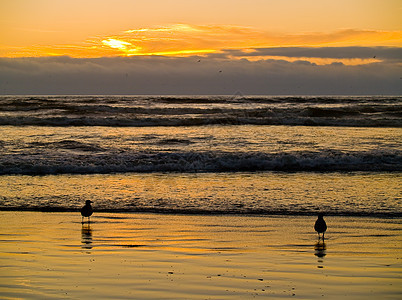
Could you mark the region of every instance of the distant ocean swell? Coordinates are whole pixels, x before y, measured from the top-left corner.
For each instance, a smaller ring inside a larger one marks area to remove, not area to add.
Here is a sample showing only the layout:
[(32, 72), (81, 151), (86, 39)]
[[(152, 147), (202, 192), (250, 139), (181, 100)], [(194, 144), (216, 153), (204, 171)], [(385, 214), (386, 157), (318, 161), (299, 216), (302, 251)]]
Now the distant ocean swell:
[(170, 97), (146, 96), (44, 96), (40, 97), (2, 96), (0, 100), (0, 125), (23, 126), (27, 125), (40, 126), (126, 126), (138, 127), (145, 126), (192, 126), (216, 124), (225, 124), (282, 125), (333, 126), (368, 127), (402, 127), (402, 97), (329, 97), (235, 97), (213, 96)]
[(99, 126), (122, 127), (169, 126), (189, 126), (212, 125), (282, 125), (305, 126), (337, 126), (360, 127), (402, 127), (402, 123), (399, 117), (392, 116), (387, 118), (383, 117), (378, 117), (370, 119), (354, 118), (325, 117), (277, 116), (254, 117), (246, 116), (248, 117), (240, 116), (213, 117), (187, 118), (183, 117), (179, 118), (116, 118), (98, 117), (100, 118), (86, 117), (79, 118), (67, 117), (39, 118), (33, 117), (0, 117), (0, 126), (4, 126), (8, 125), (13, 126)]
[(402, 153), (396, 150), (356, 152), (345, 153), (341, 151), (330, 150), (317, 152), (313, 151), (306, 151), (286, 153), (267, 153), (255, 152), (241, 153), (207, 151), (203, 152), (151, 152), (92, 154), (71, 154), (63, 156), (47, 157), (39, 154), (31, 155), (18, 154), (8, 155), (0, 158), (0, 175), (20, 174), (33, 175), (58, 174), (101, 174), (135, 172), (143, 173), (162, 172), (230, 172), (280, 171), (287, 172), (306, 171), (327, 172), (340, 171), (344, 172), (353, 171), (369, 171), (373, 172), (392, 171), (402, 171)]

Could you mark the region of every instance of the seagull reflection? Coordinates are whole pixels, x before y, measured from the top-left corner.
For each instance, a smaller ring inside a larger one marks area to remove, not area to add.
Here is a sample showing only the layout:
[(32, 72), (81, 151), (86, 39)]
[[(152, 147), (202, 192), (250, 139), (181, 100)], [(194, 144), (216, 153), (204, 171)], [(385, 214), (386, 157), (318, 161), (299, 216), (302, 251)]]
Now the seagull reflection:
[(320, 241), (320, 239), (314, 246), (315, 251), (314, 255), (318, 257), (317, 263), (318, 262), (317, 268), (324, 268), (323, 262), (324, 264), (324, 259), (323, 259), (326, 255), (326, 245), (324, 241)]
[(318, 241), (314, 246), (315, 254), (317, 257), (322, 258), (326, 256), (326, 243), (322, 241)]
[(82, 249), (88, 249), (86, 250), (92, 249), (92, 230), (89, 224), (84, 224), (83, 223), (81, 232), (82, 236), (82, 241), (81, 239), (82, 244), (82, 246), (81, 244)]

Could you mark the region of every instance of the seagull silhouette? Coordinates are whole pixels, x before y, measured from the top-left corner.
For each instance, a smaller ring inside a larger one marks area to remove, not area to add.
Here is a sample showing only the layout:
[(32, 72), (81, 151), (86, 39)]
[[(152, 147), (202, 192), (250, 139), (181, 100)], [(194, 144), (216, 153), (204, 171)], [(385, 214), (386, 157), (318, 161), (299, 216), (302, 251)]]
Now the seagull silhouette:
[(82, 220), (82, 225), (84, 222), (84, 217), (88, 217), (88, 223), (90, 223), (90, 217), (93, 213), (93, 210), (91, 205), (92, 201), (88, 200), (87, 200), (85, 204), (82, 208), (81, 210)]
[(323, 218), (323, 214), (321, 213), (320, 212), (314, 226), (315, 231), (317, 231), (319, 240), (320, 238), (320, 233), (322, 233), (322, 238), (324, 241), (324, 235), (327, 228), (327, 226), (325, 220)]

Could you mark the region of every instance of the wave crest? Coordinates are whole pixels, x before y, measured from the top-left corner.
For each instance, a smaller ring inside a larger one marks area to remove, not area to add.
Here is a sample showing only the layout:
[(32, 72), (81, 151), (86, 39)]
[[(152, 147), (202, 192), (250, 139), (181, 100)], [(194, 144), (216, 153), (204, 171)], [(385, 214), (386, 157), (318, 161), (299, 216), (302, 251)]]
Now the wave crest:
[(15, 154), (0, 158), (0, 174), (28, 174), (32, 175), (55, 174), (93, 174), (97, 173), (104, 174), (110, 173), (139, 172), (147, 173), (152, 172), (234, 172), (281, 171), (285, 172), (308, 171), (324, 172), (345, 171), (402, 171), (402, 154), (397, 151), (372, 151), (353, 153), (329, 150), (317, 152), (309, 151), (271, 154), (256, 152), (241, 153), (225, 152), (161, 152), (111, 153), (85, 154), (86, 149), (80, 154), (72, 153), (68, 156), (60, 157), (43, 157), (39, 155), (23, 155)]

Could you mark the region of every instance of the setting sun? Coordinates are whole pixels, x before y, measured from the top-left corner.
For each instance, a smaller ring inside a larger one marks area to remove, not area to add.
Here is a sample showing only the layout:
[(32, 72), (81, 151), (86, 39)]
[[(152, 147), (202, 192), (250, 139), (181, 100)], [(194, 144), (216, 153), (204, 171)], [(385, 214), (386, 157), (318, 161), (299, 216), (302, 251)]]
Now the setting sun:
[(128, 46), (131, 46), (131, 43), (126, 42), (110, 38), (111, 39), (104, 40), (101, 42), (105, 45), (110, 46), (108, 47), (119, 49), (123, 51), (127, 50)]

